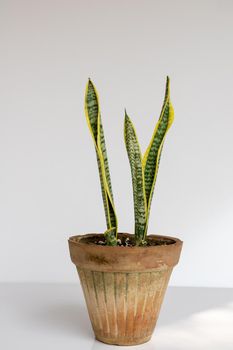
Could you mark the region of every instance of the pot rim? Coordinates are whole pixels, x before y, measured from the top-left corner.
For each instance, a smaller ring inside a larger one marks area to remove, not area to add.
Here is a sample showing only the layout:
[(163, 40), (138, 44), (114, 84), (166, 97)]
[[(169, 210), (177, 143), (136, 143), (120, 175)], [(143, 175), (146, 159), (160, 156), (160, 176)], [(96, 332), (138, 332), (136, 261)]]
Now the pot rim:
[[(88, 233), (90, 234), (71, 236), (68, 241), (71, 259), (74, 264), (80, 268), (85, 268), (94, 271), (111, 271), (109, 272), (118, 271), (124, 272), (129, 271), (152, 271), (175, 266), (178, 263), (183, 242), (177, 238), (168, 236), (152, 235), (147, 235), (158, 239), (171, 239), (175, 243), (165, 245), (165, 244), (153, 246), (112, 246), (100, 245), (92, 243), (87, 244), (82, 238), (87, 237), (96, 236), (98, 233)], [(102, 238), (103, 233), (99, 234)], [(125, 235), (133, 235), (125, 233)]]

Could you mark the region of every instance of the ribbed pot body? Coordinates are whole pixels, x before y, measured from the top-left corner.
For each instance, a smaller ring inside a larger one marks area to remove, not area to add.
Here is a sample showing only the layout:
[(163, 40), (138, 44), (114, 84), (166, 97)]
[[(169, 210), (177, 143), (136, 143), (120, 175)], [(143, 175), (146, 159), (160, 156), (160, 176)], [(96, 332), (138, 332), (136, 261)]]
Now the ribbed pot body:
[[(173, 267), (178, 262), (182, 245), (181, 241), (175, 238), (169, 237), (174, 243), (165, 246), (141, 247), (109, 247), (86, 243), (85, 238), (91, 235), (83, 235), (71, 237), (69, 243), (71, 258), (77, 268), (85, 298), (89, 315), (96, 338), (105, 343), (121, 345), (134, 345), (146, 342), (150, 339), (157, 321), (160, 309), (165, 293)], [(164, 236), (158, 236), (164, 239)]]

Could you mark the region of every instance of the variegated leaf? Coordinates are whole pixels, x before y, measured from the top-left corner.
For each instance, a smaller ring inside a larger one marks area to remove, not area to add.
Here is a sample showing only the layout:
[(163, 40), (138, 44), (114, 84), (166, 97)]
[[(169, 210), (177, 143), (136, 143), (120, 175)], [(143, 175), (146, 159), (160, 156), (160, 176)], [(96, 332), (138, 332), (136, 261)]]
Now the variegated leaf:
[(145, 235), (147, 230), (150, 210), (155, 184), (157, 176), (162, 149), (164, 142), (166, 134), (172, 123), (174, 118), (174, 113), (173, 108), (170, 101), (170, 92), (169, 79), (167, 76), (167, 80), (164, 101), (160, 117), (157, 123), (152, 136), (150, 143), (147, 149), (143, 158), (143, 169), (145, 181), (145, 188), (147, 207), (147, 216), (146, 220), (147, 222), (146, 226)]
[(117, 232), (117, 219), (114, 205), (110, 175), (106, 148), (103, 128), (101, 118), (100, 112), (98, 95), (96, 89), (90, 79), (89, 79), (86, 90), (85, 99), (85, 112), (87, 121), (95, 146), (98, 165), (101, 187), (107, 226), (108, 229), (115, 227), (115, 232)]
[(99, 131), (98, 146), (98, 147), (101, 151), (104, 163), (104, 167), (105, 171), (106, 179), (109, 190), (112, 199), (113, 201), (113, 196), (111, 182), (110, 173), (109, 169), (107, 153), (104, 134), (101, 117), (100, 115)]
[(125, 115), (124, 134), (126, 147), (130, 164), (131, 170), (133, 189), (134, 204), (135, 224), (135, 237), (137, 244), (140, 244), (143, 239), (145, 230), (146, 222), (146, 214), (147, 210), (146, 205), (146, 196), (145, 192), (144, 179), (142, 165), (142, 161), (140, 148), (134, 127), (129, 117), (125, 111)]

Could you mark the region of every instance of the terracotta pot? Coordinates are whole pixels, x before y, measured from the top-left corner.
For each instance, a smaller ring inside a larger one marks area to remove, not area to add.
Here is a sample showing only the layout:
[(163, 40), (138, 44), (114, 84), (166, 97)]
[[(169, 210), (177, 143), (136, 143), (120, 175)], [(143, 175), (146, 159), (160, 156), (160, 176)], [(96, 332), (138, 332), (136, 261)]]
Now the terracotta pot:
[[(150, 239), (154, 239), (167, 242), (167, 245), (161, 245), (142, 247), (114, 247), (97, 245), (89, 241), (95, 237), (99, 238), (104, 236), (95, 234), (88, 234), (75, 236), (69, 238), (69, 247), (72, 262), (76, 265), (87, 305), (89, 315), (96, 338), (104, 343), (122, 345), (134, 345), (146, 342), (150, 339), (153, 332), (171, 273), (174, 266), (178, 263), (183, 242), (176, 238), (165, 236), (149, 235)], [(128, 234), (119, 234), (123, 236), (132, 236)]]

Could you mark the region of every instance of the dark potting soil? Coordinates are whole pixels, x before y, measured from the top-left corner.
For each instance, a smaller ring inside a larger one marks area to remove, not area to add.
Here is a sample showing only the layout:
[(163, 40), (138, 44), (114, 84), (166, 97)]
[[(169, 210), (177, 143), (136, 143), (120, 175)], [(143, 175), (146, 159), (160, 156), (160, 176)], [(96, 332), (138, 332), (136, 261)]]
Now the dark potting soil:
[[(173, 244), (176, 242), (173, 240), (168, 238), (157, 236), (159, 237), (153, 236), (154, 237), (148, 236), (147, 236), (144, 244), (140, 246), (146, 247), (155, 246), (168, 245)], [(132, 247), (136, 246), (135, 242), (134, 237), (133, 235), (118, 233), (118, 245), (116, 246), (125, 247)], [(107, 245), (106, 242), (105, 238), (103, 234), (98, 234), (91, 236), (82, 238), (81, 241), (86, 243), (87, 244), (93, 244), (105, 246)]]

